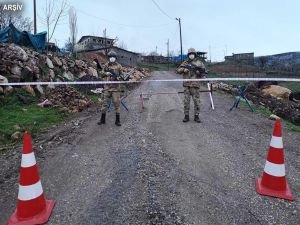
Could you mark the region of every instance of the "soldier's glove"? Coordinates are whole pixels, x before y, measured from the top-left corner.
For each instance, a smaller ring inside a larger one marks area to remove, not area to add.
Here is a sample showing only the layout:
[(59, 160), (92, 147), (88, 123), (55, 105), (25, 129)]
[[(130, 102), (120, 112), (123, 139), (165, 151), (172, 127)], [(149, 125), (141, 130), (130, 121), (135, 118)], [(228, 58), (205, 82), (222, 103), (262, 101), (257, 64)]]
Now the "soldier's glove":
[(186, 73), (190, 72), (189, 71), (186, 67), (183, 72)]
[(108, 72), (106, 72), (104, 73), (108, 76), (112, 76), (112, 73)]

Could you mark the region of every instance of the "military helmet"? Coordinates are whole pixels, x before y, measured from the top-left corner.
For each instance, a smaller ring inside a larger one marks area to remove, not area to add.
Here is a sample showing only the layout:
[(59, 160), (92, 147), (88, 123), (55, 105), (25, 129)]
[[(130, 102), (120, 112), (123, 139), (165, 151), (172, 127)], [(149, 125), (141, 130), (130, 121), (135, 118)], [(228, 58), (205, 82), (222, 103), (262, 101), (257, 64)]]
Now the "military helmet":
[(108, 57), (117, 57), (117, 55), (115, 51), (111, 50), (108, 54)]
[(193, 53), (194, 54), (196, 55), (196, 50), (193, 48), (189, 48), (188, 51), (188, 55)]

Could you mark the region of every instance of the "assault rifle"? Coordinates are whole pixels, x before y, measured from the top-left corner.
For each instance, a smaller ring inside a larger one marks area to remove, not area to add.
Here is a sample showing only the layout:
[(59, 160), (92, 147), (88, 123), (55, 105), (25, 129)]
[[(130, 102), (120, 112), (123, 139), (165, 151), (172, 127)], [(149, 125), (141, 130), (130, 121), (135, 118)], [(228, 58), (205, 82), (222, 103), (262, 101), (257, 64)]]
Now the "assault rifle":
[(113, 70), (108, 68), (109, 67), (105, 67), (104, 70), (106, 72), (107, 72), (111, 73), (111, 77), (112, 76), (114, 81), (117, 81), (118, 80), (118, 76)]
[(180, 68), (188, 69), (188, 70), (196, 73), (197, 71), (201, 74), (206, 73), (206, 72), (205, 68), (200, 67), (196, 66), (195, 66), (188, 64), (189, 65), (180, 66)]
[(104, 71), (107, 72), (111, 73), (113, 78), (114, 78), (114, 81), (116, 81), (120, 79), (125, 80), (123, 81), (128, 81), (130, 77), (130, 74), (126, 74), (122, 73), (123, 74), (117, 75), (111, 68), (110, 70), (107, 66), (106, 68), (105, 66)]

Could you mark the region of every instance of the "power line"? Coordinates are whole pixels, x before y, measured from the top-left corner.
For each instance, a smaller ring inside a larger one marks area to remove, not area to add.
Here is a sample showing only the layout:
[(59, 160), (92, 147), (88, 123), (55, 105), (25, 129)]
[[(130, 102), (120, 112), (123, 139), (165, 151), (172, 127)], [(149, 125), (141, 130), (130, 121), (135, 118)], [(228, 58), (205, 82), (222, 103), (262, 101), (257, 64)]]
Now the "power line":
[(161, 7), (153, 0), (151, 0), (163, 14), (172, 20), (176, 19), (171, 17), (164, 11), (163, 11)]
[(126, 27), (139, 28), (155, 28), (160, 27), (167, 26), (169, 25), (174, 23), (161, 24), (157, 25), (132, 25), (124, 24), (109, 20), (103, 18), (87, 13), (82, 10), (77, 9), (75, 9), (79, 12), (88, 16), (104, 21), (108, 23), (117, 25)]

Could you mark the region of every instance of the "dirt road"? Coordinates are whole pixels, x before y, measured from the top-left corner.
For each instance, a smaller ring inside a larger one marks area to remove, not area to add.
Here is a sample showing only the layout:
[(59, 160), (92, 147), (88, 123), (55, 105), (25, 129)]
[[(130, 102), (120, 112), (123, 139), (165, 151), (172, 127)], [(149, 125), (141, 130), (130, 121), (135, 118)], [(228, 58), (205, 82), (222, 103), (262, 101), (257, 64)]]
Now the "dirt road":
[[(100, 115), (92, 112), (82, 114), (75, 124), (71, 121), (67, 127), (73, 127), (71, 132), (62, 130), (58, 135), (54, 136), (50, 142), (37, 147), (36, 152), (38, 158), (44, 190), (48, 198), (55, 199), (57, 203), (49, 224), (99, 224), (103, 225), (146, 224), (277, 224), (299, 224), (300, 218), (300, 148), (300, 134), (289, 131), (283, 125), (283, 139), (285, 150), (286, 169), (288, 181), (296, 197), (296, 201), (292, 202), (257, 195), (255, 191), (255, 179), (262, 175), (274, 123), (257, 113), (251, 113), (245, 109), (229, 110), (233, 101), (231, 97), (218, 93), (214, 96), (216, 111), (211, 111), (207, 92), (201, 95), (201, 125), (194, 122), (182, 123), (183, 115), (182, 94), (148, 95), (143, 113), (138, 113), (138, 92), (177, 92), (183, 89), (181, 83), (156, 83), (144, 83), (126, 99), (130, 112), (122, 111), (123, 126), (119, 128), (114, 125), (114, 114), (109, 112), (107, 124), (100, 127), (96, 123)], [(0, 197), (0, 221), (3, 225), (14, 211), (17, 192), (17, 175), (12, 174), (4, 181), (0, 182), (0, 187), (3, 191)], [(175, 78), (177, 75), (165, 72), (155, 72), (151, 79)]]

